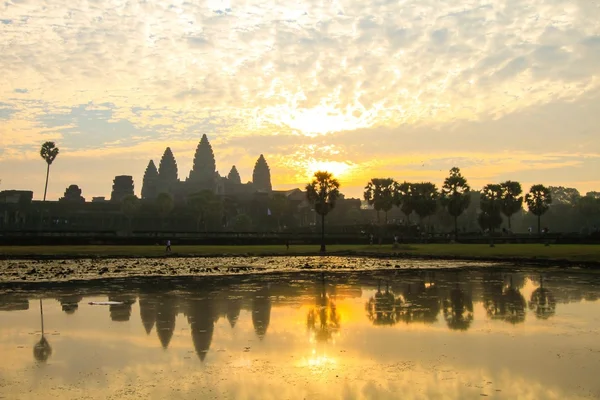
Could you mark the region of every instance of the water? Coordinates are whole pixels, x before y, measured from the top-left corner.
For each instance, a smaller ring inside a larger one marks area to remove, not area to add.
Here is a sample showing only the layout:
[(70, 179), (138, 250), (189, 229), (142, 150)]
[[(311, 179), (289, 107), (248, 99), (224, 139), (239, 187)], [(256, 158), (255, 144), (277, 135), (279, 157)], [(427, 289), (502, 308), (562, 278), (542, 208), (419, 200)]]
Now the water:
[[(489, 268), (457, 270), (386, 271), (362, 273), (297, 273), (244, 276), (109, 279), (72, 283), (0, 284), (0, 399), (103, 399), (107, 398), (198, 399), (220, 398), (241, 399), (466, 399), (470, 398), (537, 399), (599, 398), (600, 336), (600, 274), (573, 271), (557, 272)], [(90, 305), (96, 301), (117, 301), (118, 305)]]

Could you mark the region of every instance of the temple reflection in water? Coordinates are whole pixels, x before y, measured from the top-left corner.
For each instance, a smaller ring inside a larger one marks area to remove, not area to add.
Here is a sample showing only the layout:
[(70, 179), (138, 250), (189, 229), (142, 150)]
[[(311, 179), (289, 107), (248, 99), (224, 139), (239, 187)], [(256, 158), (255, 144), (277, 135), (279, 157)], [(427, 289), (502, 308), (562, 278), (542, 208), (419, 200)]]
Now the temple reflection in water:
[[(529, 317), (544, 320), (552, 317), (557, 311), (557, 304), (575, 302), (583, 300), (593, 301), (598, 298), (598, 281), (572, 279), (564, 274), (505, 272), (501, 270), (481, 270), (476, 272), (440, 270), (412, 272), (400, 271), (360, 274), (306, 274), (267, 276), (206, 277), (162, 279), (120, 279), (92, 281), (77, 289), (68, 284), (40, 284), (47, 296), (59, 301), (63, 313), (75, 315), (86, 298), (104, 296), (108, 301), (119, 303), (106, 306), (106, 313), (112, 322), (132, 322), (133, 306), (138, 303), (139, 315), (146, 334), (156, 336), (162, 348), (168, 349), (180, 314), (184, 316), (190, 331), (190, 338), (198, 358), (204, 361), (211, 349), (216, 323), (223, 317), (234, 330), (243, 310), (249, 312), (256, 337), (261, 341), (268, 337), (272, 309), (285, 306), (306, 307), (306, 332), (315, 342), (328, 342), (343, 330), (344, 317), (336, 305), (346, 298), (364, 298), (364, 315), (351, 318), (365, 318), (376, 326), (390, 326), (406, 324), (435, 324), (441, 322), (450, 330), (467, 331), (476, 318), (503, 321), (510, 324), (523, 324)], [(0, 311), (27, 310), (31, 299), (35, 297), (35, 284), (21, 284), (20, 290), (8, 290), (1, 292)], [(44, 358), (51, 353), (46, 337), (42, 337), (37, 354)], [(485, 312), (481, 315), (476, 315), (476, 304), (480, 304)], [(526, 285), (529, 291), (527, 297), (522, 292)]]

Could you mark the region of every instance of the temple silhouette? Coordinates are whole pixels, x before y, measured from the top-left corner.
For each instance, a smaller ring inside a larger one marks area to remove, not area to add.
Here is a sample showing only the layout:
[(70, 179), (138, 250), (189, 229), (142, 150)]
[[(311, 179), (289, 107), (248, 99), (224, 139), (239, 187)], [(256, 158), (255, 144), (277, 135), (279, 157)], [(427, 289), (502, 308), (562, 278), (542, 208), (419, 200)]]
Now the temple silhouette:
[[(155, 199), (161, 193), (168, 193), (176, 200), (184, 198), (192, 194), (207, 190), (219, 195), (231, 195), (252, 194), (257, 192), (264, 193), (271, 193), (272, 189), (270, 169), (262, 153), (258, 158), (255, 164), (251, 180), (244, 184), (235, 165), (232, 166), (227, 176), (221, 176), (217, 170), (213, 149), (206, 134), (203, 134), (194, 154), (193, 167), (185, 180), (180, 179), (176, 159), (170, 147), (166, 148), (157, 168), (154, 160), (150, 160), (144, 174), (141, 194), (141, 198), (145, 200)], [(116, 176), (110, 200), (118, 201), (125, 196), (133, 193), (133, 179), (129, 176)]]

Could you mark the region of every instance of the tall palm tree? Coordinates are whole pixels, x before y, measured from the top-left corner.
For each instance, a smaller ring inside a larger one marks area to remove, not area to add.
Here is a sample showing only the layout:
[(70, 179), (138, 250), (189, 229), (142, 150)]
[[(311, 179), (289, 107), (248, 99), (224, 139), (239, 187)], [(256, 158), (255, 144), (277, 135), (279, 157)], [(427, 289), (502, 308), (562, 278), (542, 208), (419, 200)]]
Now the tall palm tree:
[(549, 208), (552, 201), (552, 197), (550, 189), (540, 184), (531, 186), (529, 193), (527, 193), (525, 197), (525, 201), (528, 206), (529, 211), (537, 217), (538, 223), (538, 236), (541, 232), (541, 217)]
[(45, 337), (44, 330), (44, 323), (43, 308), (42, 299), (40, 299), (40, 306), (41, 326), (41, 330), (42, 336), (39, 342), (35, 343), (33, 354), (34, 352), (34, 357), (37, 361), (42, 363), (46, 362), (49, 357), (50, 357), (52, 353), (52, 349), (48, 341)]
[(330, 172), (323, 171), (319, 171), (314, 174), (314, 178), (311, 183), (307, 184), (306, 189), (306, 195), (309, 202), (314, 205), (317, 214), (321, 215), (321, 245), (320, 252), (326, 252), (325, 239), (325, 217), (334, 207), (337, 200), (340, 195), (339, 189), (340, 185)]
[(47, 165), (47, 171), (45, 185), (44, 195), (43, 200), (46, 200), (47, 189), (49, 176), (49, 170), (50, 166), (56, 158), (59, 152), (59, 148), (56, 147), (54, 142), (47, 141), (43, 144), (40, 151), (40, 156), (46, 161)]

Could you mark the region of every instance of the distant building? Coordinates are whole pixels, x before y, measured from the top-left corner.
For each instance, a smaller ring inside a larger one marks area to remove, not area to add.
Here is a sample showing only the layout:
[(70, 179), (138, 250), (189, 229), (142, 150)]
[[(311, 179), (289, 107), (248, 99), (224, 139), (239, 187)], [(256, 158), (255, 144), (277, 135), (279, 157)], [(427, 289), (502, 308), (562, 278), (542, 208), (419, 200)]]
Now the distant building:
[(158, 170), (153, 160), (150, 160), (145, 172), (142, 187), (142, 199), (154, 199), (160, 193), (168, 193), (178, 200), (203, 190), (208, 190), (219, 195), (248, 195), (259, 192), (266, 193), (271, 193), (272, 189), (270, 170), (265, 157), (261, 154), (256, 162), (253, 173), (252, 181), (244, 184), (236, 167), (232, 166), (227, 176), (222, 176), (218, 173), (212, 146), (204, 133), (196, 149), (192, 169), (185, 180), (179, 180), (177, 162), (170, 147), (166, 148), (160, 161)]

